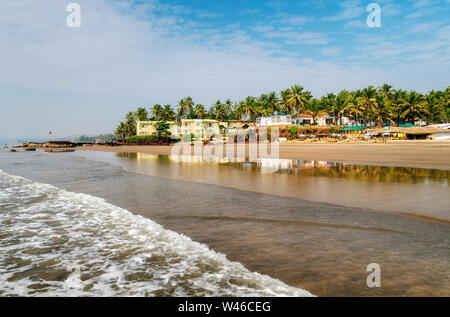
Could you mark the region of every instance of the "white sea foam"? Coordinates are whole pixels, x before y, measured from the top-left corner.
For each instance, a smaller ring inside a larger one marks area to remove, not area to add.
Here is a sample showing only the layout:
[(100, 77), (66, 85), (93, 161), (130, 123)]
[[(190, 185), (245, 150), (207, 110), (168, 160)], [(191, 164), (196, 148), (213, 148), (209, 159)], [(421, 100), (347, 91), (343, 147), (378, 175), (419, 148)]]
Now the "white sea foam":
[(9, 175), (0, 170), (0, 295), (39, 296), (312, 296), (307, 291), (289, 286), (276, 279), (249, 271), (240, 263), (228, 261), (225, 255), (214, 252), (205, 245), (193, 241), (187, 237), (165, 229), (149, 219), (135, 215), (96, 197), (64, 191), (53, 186), (30, 181), (21, 177)]

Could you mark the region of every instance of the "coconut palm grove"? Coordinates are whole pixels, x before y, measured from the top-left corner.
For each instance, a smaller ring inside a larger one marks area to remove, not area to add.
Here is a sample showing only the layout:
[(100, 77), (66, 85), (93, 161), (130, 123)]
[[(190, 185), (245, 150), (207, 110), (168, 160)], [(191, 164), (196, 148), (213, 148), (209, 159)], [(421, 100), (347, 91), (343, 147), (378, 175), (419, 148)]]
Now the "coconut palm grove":
[(148, 109), (140, 107), (135, 111), (128, 112), (125, 117), (125, 121), (120, 123), (115, 132), (118, 137), (128, 137), (136, 133), (136, 121), (171, 121), (183, 119), (214, 119), (222, 122), (232, 120), (245, 120), (254, 123), (258, 117), (287, 114), (296, 115), (304, 113), (312, 116), (315, 124), (318, 117), (322, 115), (329, 115), (334, 117), (334, 125), (339, 126), (343, 116), (356, 120), (362, 120), (367, 125), (382, 126), (387, 124), (392, 125), (398, 125), (402, 122), (414, 123), (418, 120), (424, 120), (427, 124), (442, 123), (448, 123), (450, 119), (450, 86), (444, 91), (437, 91), (433, 90), (426, 94), (422, 94), (418, 92), (396, 89), (391, 85), (385, 84), (377, 88), (372, 86), (359, 90), (352, 91), (342, 90), (338, 94), (330, 93), (320, 98), (315, 98), (310, 91), (299, 85), (294, 85), (278, 93), (274, 92), (262, 94), (258, 97), (248, 96), (243, 100), (235, 102), (229, 99), (223, 102), (219, 100), (214, 104), (208, 107), (201, 104), (196, 104), (191, 97), (182, 98), (175, 107), (169, 104), (164, 106), (156, 104)]

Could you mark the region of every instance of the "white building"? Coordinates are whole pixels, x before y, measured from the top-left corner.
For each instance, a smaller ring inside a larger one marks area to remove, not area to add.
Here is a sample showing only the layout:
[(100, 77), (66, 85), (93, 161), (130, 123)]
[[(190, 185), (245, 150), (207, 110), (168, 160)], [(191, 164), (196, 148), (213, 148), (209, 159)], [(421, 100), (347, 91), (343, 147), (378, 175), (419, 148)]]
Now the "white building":
[(318, 125), (321, 126), (330, 126), (334, 124), (334, 117), (332, 116), (327, 115), (323, 115), (318, 118)]
[(259, 127), (281, 126), (287, 126), (292, 125), (292, 116), (290, 115), (276, 115), (278, 116), (264, 117), (257, 118), (256, 125)]
[(292, 118), (292, 123), (296, 125), (302, 126), (305, 125), (311, 125), (314, 123), (314, 119), (312, 115), (306, 114), (301, 114), (299, 115), (293, 119)]
[(357, 120), (349, 118), (349, 117), (344, 116), (337, 119), (337, 123), (338, 125), (347, 126), (364, 126), (364, 119), (362, 118), (358, 118)]

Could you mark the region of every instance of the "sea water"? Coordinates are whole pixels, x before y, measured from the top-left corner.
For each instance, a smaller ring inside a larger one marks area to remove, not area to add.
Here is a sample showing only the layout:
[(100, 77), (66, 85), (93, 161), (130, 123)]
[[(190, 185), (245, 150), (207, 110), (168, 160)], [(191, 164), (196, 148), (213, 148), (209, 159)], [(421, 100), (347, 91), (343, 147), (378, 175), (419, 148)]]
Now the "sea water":
[(193, 241), (187, 237), (165, 229), (149, 219), (137, 216), (102, 199), (84, 194), (69, 192), (50, 185), (31, 181), (22, 177), (9, 175), (0, 170), (0, 296), (312, 296), (308, 291), (288, 286), (278, 280), (248, 270), (240, 263), (228, 261), (225, 255), (214, 252), (205, 245)]

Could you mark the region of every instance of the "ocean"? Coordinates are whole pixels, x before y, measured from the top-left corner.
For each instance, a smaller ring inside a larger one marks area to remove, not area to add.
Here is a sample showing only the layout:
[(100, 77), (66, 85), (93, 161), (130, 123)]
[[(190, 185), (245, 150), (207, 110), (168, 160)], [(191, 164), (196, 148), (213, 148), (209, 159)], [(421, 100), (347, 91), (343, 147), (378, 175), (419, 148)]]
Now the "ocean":
[[(104, 161), (125, 157), (103, 152), (96, 160), (81, 153), (8, 152), (0, 149), (0, 296), (308, 296), (312, 294), (322, 296), (390, 296), (415, 295), (448, 296), (450, 292), (448, 280), (450, 270), (449, 223), (305, 200), (240, 190), (192, 181), (140, 174), (122, 166)], [(383, 288), (370, 290), (366, 284), (366, 266), (371, 263), (379, 263), (383, 269)], [(431, 179), (440, 188), (444, 185), (440, 176)]]
[(205, 245), (193, 241), (185, 236), (166, 229), (150, 220), (108, 203), (103, 199), (88, 195), (66, 191), (51, 185), (35, 182), (22, 177), (9, 175), (0, 170), (0, 296), (7, 296), (224, 296), (312, 296), (309, 292), (291, 287), (273, 278), (249, 271), (240, 263), (228, 261), (225, 255), (214, 252)]

